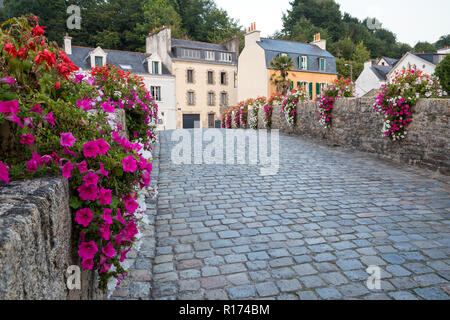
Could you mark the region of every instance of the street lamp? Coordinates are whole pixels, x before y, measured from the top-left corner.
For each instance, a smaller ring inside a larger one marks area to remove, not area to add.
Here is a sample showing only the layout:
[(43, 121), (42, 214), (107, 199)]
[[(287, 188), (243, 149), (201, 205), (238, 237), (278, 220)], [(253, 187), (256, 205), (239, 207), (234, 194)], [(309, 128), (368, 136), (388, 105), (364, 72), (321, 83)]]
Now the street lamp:
[(350, 77), (352, 83), (353, 81), (353, 66), (350, 64), (345, 64), (346, 67), (347, 65), (350, 69)]

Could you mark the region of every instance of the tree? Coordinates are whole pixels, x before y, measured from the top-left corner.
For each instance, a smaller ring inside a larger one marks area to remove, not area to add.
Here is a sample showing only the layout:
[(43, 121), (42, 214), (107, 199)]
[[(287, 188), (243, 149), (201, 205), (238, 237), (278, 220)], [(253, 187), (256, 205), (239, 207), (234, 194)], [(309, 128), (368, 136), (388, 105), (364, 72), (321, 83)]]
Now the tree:
[(438, 64), (435, 70), (435, 75), (439, 77), (439, 81), (441, 85), (444, 88), (442, 89), (448, 93), (446, 94), (450, 94), (450, 55), (446, 55), (444, 59)]
[(414, 47), (414, 51), (417, 52), (431, 53), (435, 53), (436, 52), (436, 48), (433, 44), (426, 42), (418, 42)]
[(434, 44), (437, 49), (439, 49), (443, 48), (447, 46), (450, 46), (450, 34), (446, 34), (448, 35), (441, 36), (439, 40)]
[[(281, 93), (282, 95), (286, 95), (290, 86), (289, 81), (287, 78), (289, 73), (287, 72), (294, 68), (294, 62), (292, 57), (284, 55), (279, 55), (279, 56), (272, 58), (274, 59), (270, 62), (270, 66), (276, 71), (271, 77), (271, 81), (275, 84), (277, 88), (277, 92)], [(277, 75), (277, 71), (279, 71), (281, 75)]]
[(340, 58), (343, 58), (347, 60), (350, 60), (355, 49), (355, 45), (349, 37), (346, 38), (341, 40), (340, 40), (335, 43), (331, 45), (331, 50), (334, 55)]

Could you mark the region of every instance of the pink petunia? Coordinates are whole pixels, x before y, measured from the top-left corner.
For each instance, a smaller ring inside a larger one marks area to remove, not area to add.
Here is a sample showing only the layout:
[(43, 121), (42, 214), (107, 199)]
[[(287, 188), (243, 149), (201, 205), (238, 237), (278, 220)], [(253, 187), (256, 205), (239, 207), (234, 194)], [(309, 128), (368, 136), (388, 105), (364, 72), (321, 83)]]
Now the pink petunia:
[(122, 158), (123, 171), (126, 172), (135, 172), (137, 169), (137, 162), (132, 156), (128, 156), (123, 159)]
[(83, 269), (86, 270), (92, 270), (94, 265), (93, 259), (83, 259), (81, 264)]
[(104, 263), (106, 264), (103, 264), (99, 271), (99, 274), (106, 273), (110, 269), (112, 265), (110, 262), (110, 264)]
[(9, 175), (9, 171), (7, 166), (1, 161), (0, 162), (0, 181), (5, 181), (3, 182), (9, 183), (10, 180)]
[(40, 104), (37, 104), (32, 108), (29, 110), (32, 112), (41, 114), (42, 112), (42, 110)]
[(98, 234), (101, 237), (105, 240), (109, 241), (111, 233), (110, 230), (110, 225), (106, 223), (99, 225)]
[(15, 100), (11, 101), (0, 101), (0, 113), (5, 113), (3, 114), (9, 115), (11, 114), (16, 115), (20, 110), (20, 108), (18, 106), (18, 100)]
[(131, 195), (127, 195), (124, 199), (125, 208), (128, 213), (134, 213), (137, 209), (139, 206), (137, 202), (135, 200)]
[(10, 84), (11, 85), (15, 83), (16, 81), (13, 77), (9, 76), (7, 76), (5, 77), (0, 79), (0, 82), (2, 82), (6, 84)]
[(30, 132), (29, 134), (25, 134), (21, 135), (21, 138), (20, 143), (23, 144), (27, 144), (31, 146), (32, 146), (34, 141), (35, 141), (35, 139)]
[(24, 128), (24, 124), (22, 124), (22, 122), (20, 118), (15, 114), (12, 114), (8, 116), (4, 119), (8, 119), (6, 120), (13, 122), (17, 124), (22, 128)]
[(99, 151), (98, 143), (95, 141), (87, 141), (83, 146), (83, 153), (86, 158), (92, 158), (90, 157), (96, 158)]
[(110, 147), (110, 145), (103, 139), (97, 139), (96, 141), (99, 151), (98, 153), (102, 155), (106, 155)]
[(109, 208), (105, 208), (103, 211), (103, 220), (104, 220), (106, 224), (111, 224), (113, 223), (111, 215), (112, 211), (113, 210)]
[(85, 227), (87, 227), (90, 223), (92, 220), (93, 216), (92, 211), (88, 208), (83, 208), (85, 209), (81, 209), (76, 212), (75, 222)]
[(82, 181), (83, 181), (88, 185), (92, 185), (97, 186), (98, 180), (101, 178), (95, 174), (96, 173), (90, 172), (83, 177)]
[(104, 102), (100, 104), (100, 107), (105, 111), (103, 112), (110, 113), (114, 113), (115, 111), (115, 107), (109, 103), (108, 102)]
[(67, 179), (71, 178), (71, 173), (74, 168), (73, 164), (69, 161), (66, 163), (61, 167), (63, 176)]
[(27, 171), (31, 173), (35, 172), (38, 168), (38, 162), (37, 164), (36, 160), (32, 159), (33, 160), (28, 161), (26, 164)]
[(45, 116), (42, 118), (50, 124), (54, 126), (55, 124), (55, 120), (53, 116), (53, 112), (51, 112), (46, 115), (48, 116)]
[(91, 242), (83, 242), (79, 244), (78, 249), (78, 255), (84, 260), (86, 260), (93, 259), (95, 255), (98, 251), (98, 248), (94, 241), (89, 241)]
[(100, 250), (104, 253), (103, 254), (109, 258), (114, 257), (116, 254), (116, 252), (112, 243), (111, 242), (107, 242), (109, 243)]
[(31, 129), (34, 127), (33, 123), (33, 119), (28, 117), (27, 117), (23, 119), (24, 121), (24, 126), (26, 126)]
[(94, 201), (97, 199), (98, 191), (97, 187), (95, 185), (91, 184), (83, 184), (77, 188), (77, 190), (79, 193), (80, 198), (83, 200), (89, 200)]
[(142, 183), (144, 187), (149, 186), (151, 180), (150, 176), (150, 172), (147, 170), (143, 170), (141, 177), (142, 181)]
[(103, 186), (100, 190), (99, 195), (99, 203), (102, 205), (107, 205), (111, 204), (112, 200), (111, 198), (112, 194), (112, 190), (106, 189), (104, 189)]
[(131, 249), (131, 247), (126, 250), (122, 251), (121, 252), (120, 262), (122, 262), (126, 259), (126, 255)]
[(117, 209), (117, 213), (116, 217), (113, 218), (115, 219), (121, 223), (121, 224), (125, 225), (125, 221), (122, 216), (121, 213), (121, 212), (120, 208)]
[(86, 161), (82, 161), (82, 162), (76, 164), (76, 165), (78, 169), (81, 174), (87, 171), (87, 165)]
[(97, 172), (97, 173), (102, 175), (108, 177), (109, 173), (109, 172), (104, 169), (104, 167), (103, 163), (100, 163), (100, 168)]
[(72, 147), (76, 141), (76, 137), (75, 139), (71, 132), (66, 132), (68, 133), (61, 133), (60, 136), (61, 136), (60, 141), (61, 146), (66, 147)]

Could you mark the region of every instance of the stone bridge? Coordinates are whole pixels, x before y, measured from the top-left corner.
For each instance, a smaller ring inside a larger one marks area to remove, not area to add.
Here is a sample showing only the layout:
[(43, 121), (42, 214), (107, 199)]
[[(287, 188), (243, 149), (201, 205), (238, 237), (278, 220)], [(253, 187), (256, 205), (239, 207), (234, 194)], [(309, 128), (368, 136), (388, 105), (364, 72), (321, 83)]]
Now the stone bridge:
[[(112, 298), (180, 299), (450, 299), (450, 188), (448, 176), (433, 176), (430, 172), (380, 159), (373, 155), (316, 142), (292, 135), (279, 134), (279, 169), (275, 175), (260, 176), (260, 166), (245, 164), (174, 164), (171, 150), (178, 144), (171, 139), (175, 131), (160, 133), (160, 144), (157, 148), (153, 178), (158, 182), (159, 194), (139, 249), (130, 256), (131, 275), (115, 292)], [(194, 142), (193, 131), (184, 131), (191, 136)], [(225, 130), (217, 129), (216, 133), (225, 134)]]

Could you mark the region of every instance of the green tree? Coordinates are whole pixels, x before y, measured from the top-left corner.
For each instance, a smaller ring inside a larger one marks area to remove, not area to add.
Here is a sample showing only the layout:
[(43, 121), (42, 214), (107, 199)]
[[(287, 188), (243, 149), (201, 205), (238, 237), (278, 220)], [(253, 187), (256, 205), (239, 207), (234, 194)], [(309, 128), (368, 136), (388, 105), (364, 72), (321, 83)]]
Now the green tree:
[(434, 44), (437, 49), (439, 49), (443, 48), (447, 46), (450, 46), (450, 34), (446, 34), (448, 35), (441, 36), (439, 40)]
[(441, 86), (444, 88), (442, 89), (448, 93), (446, 94), (450, 94), (450, 55), (446, 55), (444, 59), (438, 64), (435, 70), (435, 75), (439, 77)]
[(283, 95), (286, 95), (289, 89), (290, 84), (288, 79), (289, 71), (294, 68), (294, 61), (290, 56), (280, 55), (274, 58), (270, 63), (270, 67), (279, 72), (278, 76), (276, 72), (271, 76), (271, 81), (276, 85), (277, 91)]
[(355, 45), (352, 40), (348, 37), (346, 38), (338, 41), (331, 45), (331, 51), (336, 57), (343, 58), (347, 60), (350, 60), (355, 49)]
[(418, 42), (414, 47), (414, 51), (417, 52), (431, 53), (435, 53), (436, 52), (436, 48), (433, 44), (426, 42)]

